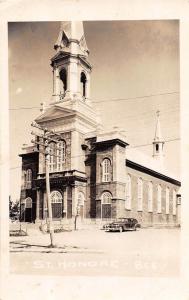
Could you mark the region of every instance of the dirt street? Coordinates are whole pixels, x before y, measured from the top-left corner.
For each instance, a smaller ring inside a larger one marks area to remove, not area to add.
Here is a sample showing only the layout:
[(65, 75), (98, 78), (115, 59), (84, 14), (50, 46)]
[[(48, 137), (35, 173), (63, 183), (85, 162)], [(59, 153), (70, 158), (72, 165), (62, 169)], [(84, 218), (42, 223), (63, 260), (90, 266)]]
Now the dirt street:
[(56, 233), (56, 239), (57, 249), (51, 250), (46, 247), (49, 243), (49, 235), (45, 235), (35, 230), (30, 230), (28, 237), (10, 237), (10, 271), (13, 273), (28, 274), (56, 275), (105, 276), (148, 276), (152, 277), (156, 276), (171, 277), (179, 276), (179, 261), (180, 229), (141, 229), (134, 232), (110, 233), (94, 228), (81, 230), (68, 232)]

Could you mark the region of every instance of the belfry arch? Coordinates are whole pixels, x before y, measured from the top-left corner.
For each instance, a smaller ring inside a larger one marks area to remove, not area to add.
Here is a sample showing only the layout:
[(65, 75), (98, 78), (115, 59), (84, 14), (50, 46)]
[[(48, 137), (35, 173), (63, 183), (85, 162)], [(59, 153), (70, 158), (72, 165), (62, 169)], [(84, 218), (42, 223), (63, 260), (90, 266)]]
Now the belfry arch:
[(80, 80), (81, 88), (81, 94), (83, 98), (86, 98), (86, 90), (87, 78), (84, 72), (81, 72)]
[(61, 70), (59, 74), (60, 80), (61, 81), (60, 86), (60, 91), (63, 95), (66, 91), (67, 89), (67, 72), (65, 68), (61, 69)]

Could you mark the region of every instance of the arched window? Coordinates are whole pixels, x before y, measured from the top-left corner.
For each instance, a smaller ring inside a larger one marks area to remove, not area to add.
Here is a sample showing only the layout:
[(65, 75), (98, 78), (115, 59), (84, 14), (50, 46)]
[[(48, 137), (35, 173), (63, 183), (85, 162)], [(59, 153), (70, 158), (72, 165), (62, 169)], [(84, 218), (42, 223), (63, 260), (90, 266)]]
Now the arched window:
[(162, 207), (162, 189), (160, 183), (157, 188), (157, 213), (161, 213)]
[(153, 212), (153, 184), (154, 183), (150, 182), (148, 184), (148, 212)]
[(66, 69), (63, 68), (60, 72), (60, 74), (59, 72), (60, 79), (62, 82), (62, 86), (60, 88), (60, 92), (64, 94), (66, 92), (67, 88), (67, 74)]
[(26, 189), (31, 189), (32, 185), (32, 170), (31, 169), (27, 169), (26, 174)]
[(173, 215), (176, 215), (176, 192), (177, 191), (173, 190)]
[(131, 177), (128, 173), (127, 177), (126, 186), (126, 199), (125, 208), (127, 209), (131, 209)]
[(170, 190), (167, 186), (166, 189), (166, 214), (169, 214), (169, 209), (170, 195)]
[(110, 159), (106, 158), (105, 158), (102, 163), (102, 181), (105, 182), (109, 182), (111, 179), (111, 163)]
[(102, 193), (101, 198), (101, 215), (102, 219), (107, 219), (111, 218), (111, 208), (112, 196), (110, 192), (106, 191)]
[(111, 204), (112, 197), (111, 193), (107, 191), (108, 192), (103, 192), (101, 196), (102, 205), (103, 204)]
[(61, 171), (63, 168), (63, 164), (65, 163), (66, 151), (66, 145), (65, 141), (62, 140), (58, 142), (57, 145), (57, 171)]
[(86, 76), (84, 72), (82, 72), (81, 75), (80, 79), (81, 87), (81, 91), (82, 97), (86, 97), (86, 80), (87, 82)]
[(142, 211), (143, 209), (143, 182), (142, 178), (138, 178), (138, 211)]
[(55, 142), (51, 142), (50, 144), (49, 142), (49, 171), (51, 172), (56, 171), (56, 149), (55, 151), (56, 147), (56, 143)]
[(52, 191), (50, 195), (52, 205), (54, 203), (62, 203), (62, 198), (63, 200), (62, 195), (59, 191)]
[(25, 208), (32, 208), (32, 198), (31, 197), (27, 197), (25, 200)]

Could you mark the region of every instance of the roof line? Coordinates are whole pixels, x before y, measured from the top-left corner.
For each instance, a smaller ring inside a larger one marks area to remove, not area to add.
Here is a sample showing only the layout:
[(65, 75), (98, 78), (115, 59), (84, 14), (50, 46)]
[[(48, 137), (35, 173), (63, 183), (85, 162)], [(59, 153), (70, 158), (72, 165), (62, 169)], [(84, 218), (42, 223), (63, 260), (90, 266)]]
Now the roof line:
[(136, 170), (141, 171), (147, 174), (151, 175), (155, 177), (166, 181), (176, 185), (179, 186), (181, 186), (181, 182), (175, 179), (158, 172), (154, 170), (148, 168), (144, 166), (127, 159), (126, 160), (126, 166), (130, 167)]

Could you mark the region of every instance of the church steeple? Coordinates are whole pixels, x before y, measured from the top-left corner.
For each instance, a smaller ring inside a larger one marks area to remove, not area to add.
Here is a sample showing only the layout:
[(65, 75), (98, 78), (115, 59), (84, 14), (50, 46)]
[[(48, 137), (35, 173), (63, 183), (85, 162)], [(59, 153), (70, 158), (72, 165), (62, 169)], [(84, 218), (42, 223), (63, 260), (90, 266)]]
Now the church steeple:
[(157, 111), (156, 113), (157, 117), (156, 124), (155, 135), (153, 143), (153, 155), (154, 159), (158, 160), (160, 164), (161, 167), (163, 167), (164, 151), (164, 143), (161, 132), (160, 119), (159, 120), (160, 115), (160, 111)]
[(63, 51), (74, 54), (79, 54), (83, 55), (87, 57), (89, 53), (89, 52), (84, 35), (83, 23), (81, 22), (75, 21), (77, 22), (61, 22), (60, 31), (58, 37), (58, 38), (54, 46), (54, 48), (57, 52), (62, 51)]
[(92, 67), (91, 66), (87, 59), (89, 52), (86, 42), (84, 34), (83, 23), (78, 21), (70, 22), (61, 22), (58, 38), (54, 46), (55, 51), (56, 49), (56, 54), (51, 60), (51, 65), (53, 68), (53, 91), (52, 104), (55, 103), (65, 101), (73, 101), (80, 100), (86, 103), (86, 104), (90, 104), (89, 98), (90, 86), (90, 75)]

